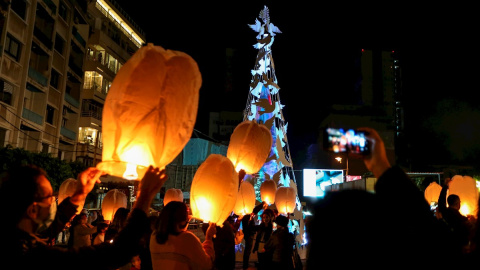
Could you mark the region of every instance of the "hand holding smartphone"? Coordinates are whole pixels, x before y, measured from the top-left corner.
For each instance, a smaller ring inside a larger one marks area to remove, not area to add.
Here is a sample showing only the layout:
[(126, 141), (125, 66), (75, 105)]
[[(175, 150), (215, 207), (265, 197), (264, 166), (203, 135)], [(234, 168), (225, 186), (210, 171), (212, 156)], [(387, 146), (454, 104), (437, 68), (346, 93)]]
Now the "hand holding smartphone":
[(367, 140), (365, 132), (360, 131), (353, 129), (334, 128), (328, 127), (324, 129), (323, 145), (325, 150), (329, 152), (340, 153), (348, 153), (366, 155), (370, 154), (370, 145), (368, 140)]

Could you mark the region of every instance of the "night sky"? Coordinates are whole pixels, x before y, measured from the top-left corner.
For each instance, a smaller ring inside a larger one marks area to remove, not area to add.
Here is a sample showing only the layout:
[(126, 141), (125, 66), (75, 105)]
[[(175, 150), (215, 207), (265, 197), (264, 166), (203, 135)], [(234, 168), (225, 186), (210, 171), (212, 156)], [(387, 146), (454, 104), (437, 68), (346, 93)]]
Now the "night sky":
[[(283, 32), (276, 36), (272, 51), (284, 114), (289, 126), (287, 134), (293, 157), (303, 154), (306, 147), (316, 141), (322, 108), (343, 97), (353, 89), (352, 69), (354, 62), (352, 55), (362, 48), (394, 50), (399, 53), (403, 75), (406, 115), (406, 124), (412, 155), (428, 164), (451, 164), (477, 167), (480, 162), (480, 112), (478, 108), (479, 74), (479, 44), (477, 40), (479, 20), (473, 13), (474, 7), (449, 5), (425, 6), (390, 3), (375, 6), (362, 2), (353, 6), (344, 2), (337, 4), (317, 4), (313, 6), (307, 1), (224, 1), (220, 4), (200, 1), (188, 4), (183, 1), (169, 1), (123, 0), (118, 2), (147, 33), (147, 42), (169, 49), (182, 51), (193, 57), (198, 63), (203, 79), (196, 129), (208, 135), (208, 112), (221, 110), (240, 111), (245, 110), (252, 70), (258, 51), (254, 48), (257, 33), (247, 26), (254, 23), (264, 5), (269, 7), (271, 22)], [(233, 88), (229, 91), (225, 90), (225, 48), (234, 48), (236, 57), (232, 60)]]

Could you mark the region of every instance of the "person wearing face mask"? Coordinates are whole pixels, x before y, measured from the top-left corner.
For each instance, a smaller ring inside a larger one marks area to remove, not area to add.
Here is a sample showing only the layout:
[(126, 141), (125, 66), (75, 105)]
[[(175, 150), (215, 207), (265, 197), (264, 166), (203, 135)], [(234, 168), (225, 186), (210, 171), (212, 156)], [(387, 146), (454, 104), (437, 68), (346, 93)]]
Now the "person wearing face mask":
[(66, 224), (75, 216), (78, 206), (82, 205), (88, 193), (90, 193), (96, 183), (100, 183), (99, 177), (104, 173), (92, 166), (79, 174), (76, 189), (73, 195), (63, 200), (58, 206), (55, 217), (49, 226), (47, 226), (54, 212), (55, 204), (52, 187), (44, 169), (31, 165), (11, 169), (3, 173), (0, 179), (0, 207), (2, 212), (7, 218), (0, 223), (1, 238), (0, 245), (0, 260), (15, 260), (17, 269), (115, 269), (127, 263), (137, 253), (137, 248), (141, 246), (143, 238), (149, 228), (149, 221), (147, 214), (153, 199), (167, 179), (165, 171), (150, 166), (140, 182), (137, 198), (132, 208), (127, 224), (117, 237), (113, 245), (106, 243), (70, 249), (47, 245), (53, 239), (64, 229)]

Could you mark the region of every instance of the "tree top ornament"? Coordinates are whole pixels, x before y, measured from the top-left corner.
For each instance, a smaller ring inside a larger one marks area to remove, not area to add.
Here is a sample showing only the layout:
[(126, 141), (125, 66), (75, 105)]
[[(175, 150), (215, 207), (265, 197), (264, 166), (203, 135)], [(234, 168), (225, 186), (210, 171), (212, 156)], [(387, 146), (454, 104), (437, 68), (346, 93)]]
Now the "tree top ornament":
[(255, 24), (249, 25), (251, 29), (252, 29), (260, 34), (255, 38), (259, 39), (263, 39), (264, 35), (268, 35), (264, 32), (268, 32), (272, 37), (275, 36), (275, 33), (282, 33), (277, 26), (276, 26), (271, 23), (270, 24), (269, 10), (267, 6), (264, 6), (264, 9), (260, 11), (260, 12), (259, 16), (262, 20), (264, 24), (260, 24), (262, 23), (256, 18), (255, 20)]

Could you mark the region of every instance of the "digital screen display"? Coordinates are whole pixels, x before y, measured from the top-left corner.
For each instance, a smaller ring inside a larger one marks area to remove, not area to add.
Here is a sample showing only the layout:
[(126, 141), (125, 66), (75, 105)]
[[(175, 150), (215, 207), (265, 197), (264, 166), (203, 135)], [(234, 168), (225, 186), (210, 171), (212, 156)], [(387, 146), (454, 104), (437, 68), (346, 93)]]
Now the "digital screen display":
[(323, 197), (325, 194), (325, 186), (334, 184), (343, 183), (344, 179), (344, 170), (322, 169), (303, 169), (303, 184), (304, 196), (309, 197)]

